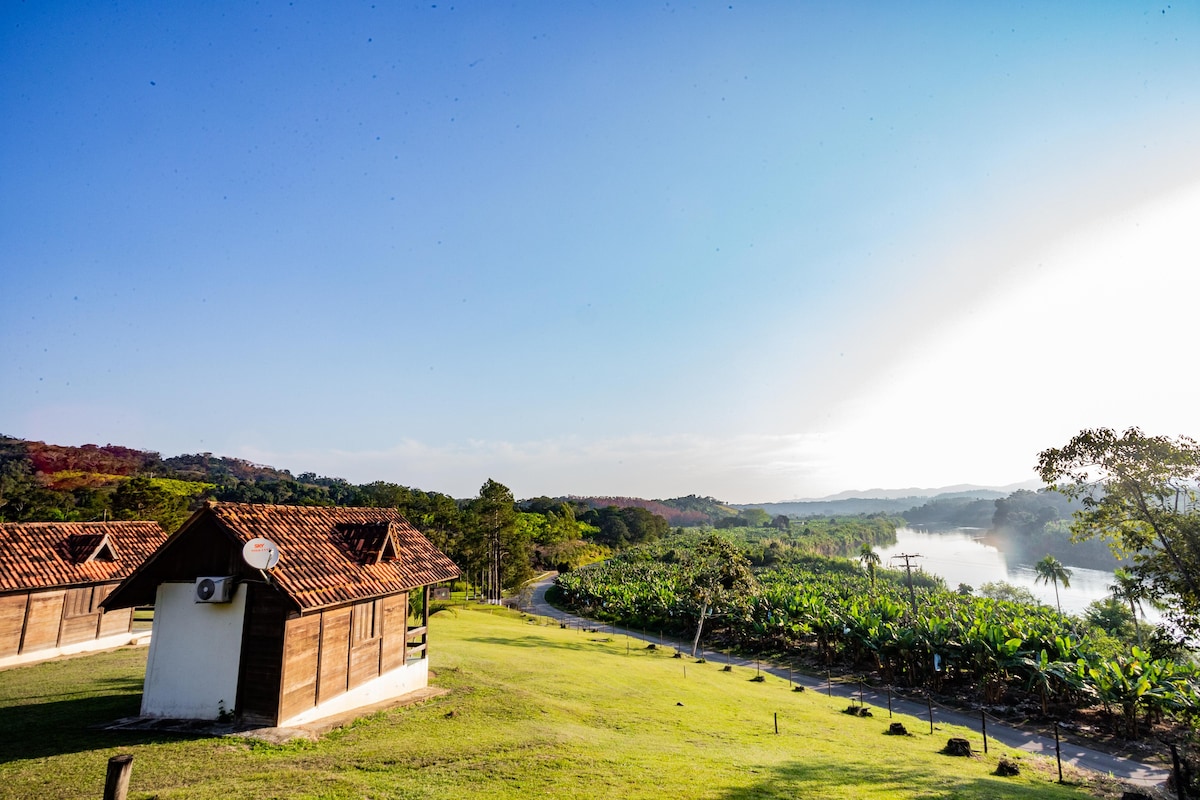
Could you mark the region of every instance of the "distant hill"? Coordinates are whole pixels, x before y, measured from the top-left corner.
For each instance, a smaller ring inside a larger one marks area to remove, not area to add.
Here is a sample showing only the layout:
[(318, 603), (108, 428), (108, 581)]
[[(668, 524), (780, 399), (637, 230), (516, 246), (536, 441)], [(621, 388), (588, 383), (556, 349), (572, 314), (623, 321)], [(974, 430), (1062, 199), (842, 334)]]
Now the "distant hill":
[(738, 508), (721, 502), (713, 498), (690, 495), (686, 497), (663, 500), (648, 500), (639, 498), (599, 496), (571, 496), (563, 499), (592, 508), (602, 508), (612, 506), (620, 508), (631, 507), (640, 507), (666, 519), (670, 525), (678, 527), (692, 527), (715, 524), (717, 520), (727, 517), (737, 516)]
[[(114, 509), (117, 491), (135, 476), (155, 481), (159, 489), (167, 489), (167, 480), (193, 485), (193, 490), (173, 483), (172, 493), (186, 495), (188, 509), (209, 498), (250, 502), (332, 505), (368, 502), (363, 492), (371, 487), (355, 487), (340, 479), (307, 472), (296, 475), (287, 470), (208, 453), (186, 454), (163, 458), (159, 453), (112, 445), (61, 446), (0, 435), (0, 519), (101, 519)], [(675, 527), (715, 526), (747, 509), (761, 509), (772, 516), (836, 516), (877, 513), (900, 514), (937, 501), (962, 500), (993, 500), (1009, 496), (1015, 489), (1036, 488), (1036, 481), (1004, 487), (950, 486), (939, 489), (853, 490), (813, 500), (752, 504), (729, 504), (712, 497), (692, 495), (665, 500), (617, 496), (570, 496), (557, 499), (591, 509), (639, 507), (663, 518)], [(132, 498), (140, 504), (145, 498)]]
[(992, 486), (988, 487), (969, 484), (958, 484), (944, 487), (924, 489), (913, 488), (897, 489), (887, 489), (877, 488), (866, 490), (848, 490), (836, 494), (810, 500), (801, 500), (795, 502), (824, 502), (851, 499), (905, 499), (916, 498), (927, 499), (937, 497), (944, 499), (951, 497), (992, 498), (1007, 496), (1020, 489), (1036, 490), (1042, 488), (1042, 483), (1034, 479), (1003, 486)]
[(1000, 487), (984, 487), (967, 484), (962, 484), (933, 489), (886, 489), (852, 490), (817, 499), (773, 503), (739, 504), (732, 507), (739, 509), (760, 508), (772, 515), (805, 516), (848, 515), (878, 513), (900, 514), (935, 501), (955, 501), (994, 500), (1007, 497), (1015, 491), (1042, 488), (1039, 481), (1027, 481)]

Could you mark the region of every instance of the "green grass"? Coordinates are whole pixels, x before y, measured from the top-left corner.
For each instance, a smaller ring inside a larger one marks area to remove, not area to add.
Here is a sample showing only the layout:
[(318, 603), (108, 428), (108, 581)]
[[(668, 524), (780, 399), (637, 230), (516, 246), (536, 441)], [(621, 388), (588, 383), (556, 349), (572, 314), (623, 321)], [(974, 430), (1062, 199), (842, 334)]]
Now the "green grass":
[(966, 759), (938, 754), (950, 736), (966, 736), (978, 747), (979, 735), (943, 725), (931, 736), (926, 721), (900, 717), (914, 736), (885, 736), (887, 709), (868, 719), (841, 714), (847, 701), (790, 691), (786, 680), (752, 681), (754, 670), (678, 659), (627, 640), (540, 624), (492, 609), (450, 609), (431, 619), (433, 683), (451, 689), (450, 694), (415, 707), (372, 715), (315, 742), (275, 746), (243, 740), (97, 732), (87, 726), (137, 712), (146, 650), (129, 649), (0, 672), (0, 797), (100, 798), (107, 758), (120, 752), (134, 754), (130, 800), (181, 798), (519, 798), (674, 797), (746, 800), (753, 798), (1058, 798), (1088, 796), (1078, 788), (1055, 785), (1051, 771), (1034, 769), (1032, 756), (1022, 756), (1020, 778), (992, 777), (998, 755), (1014, 755), (993, 745), (990, 756)]

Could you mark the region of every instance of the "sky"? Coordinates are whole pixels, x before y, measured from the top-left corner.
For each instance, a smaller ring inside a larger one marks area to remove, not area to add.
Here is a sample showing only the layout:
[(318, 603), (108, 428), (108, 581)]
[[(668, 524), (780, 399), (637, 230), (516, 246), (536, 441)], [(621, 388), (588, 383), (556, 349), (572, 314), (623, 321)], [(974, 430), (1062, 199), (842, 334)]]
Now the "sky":
[(812, 498), (852, 489), (1012, 484), (1033, 479), (1037, 453), (1091, 426), (1200, 437), (1195, 312), (1200, 274), (1200, 5), (1129, 2), (995, 3), (294, 2), (4, 3), (0, 14), (0, 434), (67, 445), (112, 443), (170, 454), (205, 452), (360, 482), (380, 480), (471, 498), (490, 477), (523, 498), (542, 495), (709, 496), (740, 504)]

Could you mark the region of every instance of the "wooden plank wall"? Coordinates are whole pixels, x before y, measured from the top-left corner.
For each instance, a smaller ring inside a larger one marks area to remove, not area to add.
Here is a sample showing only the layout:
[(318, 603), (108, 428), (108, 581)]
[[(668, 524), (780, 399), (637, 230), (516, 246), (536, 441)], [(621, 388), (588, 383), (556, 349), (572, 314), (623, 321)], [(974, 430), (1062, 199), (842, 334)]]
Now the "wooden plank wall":
[(19, 654), (28, 600), (28, 593), (23, 593), (0, 596), (0, 658)]
[(321, 634), (321, 619), (319, 614), (288, 619), (284, 639), (282, 688), (279, 715), (280, 719), (286, 719), (316, 705), (318, 668)]
[(61, 590), (30, 593), (21, 652), (57, 647), (66, 591)]
[[(99, 622), (99, 638), (125, 632), (133, 632), (133, 616), (134, 608), (124, 608), (101, 614)], [(99, 603), (110, 594), (116, 588), (116, 584), (108, 584), (97, 587), (94, 603), (99, 610)]]
[(94, 587), (69, 588), (64, 598), (63, 614), (60, 625), (59, 638), (59, 646), (95, 639), (99, 629), (99, 609), (94, 606)]
[(380, 670), (382, 674), (403, 665), (405, 661), (408, 603), (408, 592), (383, 598), (383, 637)]
[(133, 610), (124, 608), (105, 615), (98, 604), (115, 588), (116, 583), (0, 596), (0, 657), (75, 644), (132, 630)]
[(279, 718), (281, 692), (285, 626), (288, 613), (284, 596), (274, 589), (247, 583), (249, 591), (243, 634), (239, 672), (237, 709), (246, 720), (274, 724)]
[(351, 607), (345, 607), (323, 613), (320, 647), (319, 681), (317, 703), (322, 702), (344, 693), (348, 688), (349, 643), (350, 632)]
[(377, 678), (384, 673), (404, 664), (408, 599), (407, 592), (287, 620), (282, 660), (281, 704), (278, 719), (286, 719)]

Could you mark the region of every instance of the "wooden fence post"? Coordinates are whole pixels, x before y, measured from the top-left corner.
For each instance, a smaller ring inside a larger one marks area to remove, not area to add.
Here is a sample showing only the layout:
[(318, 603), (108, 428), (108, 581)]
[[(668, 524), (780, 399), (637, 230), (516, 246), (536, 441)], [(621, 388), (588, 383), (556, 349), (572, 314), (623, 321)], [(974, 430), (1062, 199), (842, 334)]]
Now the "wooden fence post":
[(1061, 753), (1059, 730), (1059, 724), (1055, 720), (1054, 725), (1055, 749), (1058, 772), (1058, 782), (1063, 784), (1063, 779)]
[(110, 758), (108, 762), (104, 794), (104, 800), (125, 800), (128, 792), (133, 756), (129, 754), (122, 754)]

